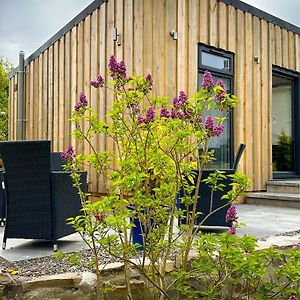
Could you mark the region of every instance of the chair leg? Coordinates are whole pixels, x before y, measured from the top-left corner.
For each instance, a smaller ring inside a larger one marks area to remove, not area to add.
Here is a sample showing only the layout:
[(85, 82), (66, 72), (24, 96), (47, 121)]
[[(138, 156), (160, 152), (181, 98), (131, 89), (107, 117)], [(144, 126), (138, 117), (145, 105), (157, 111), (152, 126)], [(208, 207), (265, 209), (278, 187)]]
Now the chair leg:
[(6, 246), (6, 241), (7, 239), (4, 235), (2, 245), (2, 249), (5, 250)]
[(57, 252), (57, 243), (55, 241), (53, 244), (53, 248), (54, 252)]

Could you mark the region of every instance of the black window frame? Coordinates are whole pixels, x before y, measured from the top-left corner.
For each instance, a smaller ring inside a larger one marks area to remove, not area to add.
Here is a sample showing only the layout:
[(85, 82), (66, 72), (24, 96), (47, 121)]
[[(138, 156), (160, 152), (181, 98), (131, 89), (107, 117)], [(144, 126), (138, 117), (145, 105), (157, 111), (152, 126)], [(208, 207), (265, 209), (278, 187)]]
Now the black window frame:
[[(272, 75), (283, 77), (288, 79), (292, 81), (292, 120), (293, 124), (292, 131), (294, 138), (294, 160), (295, 168), (294, 172), (286, 172), (286, 175), (282, 172), (274, 171), (272, 170), (273, 179), (279, 179), (292, 178), (294, 177), (299, 178), (300, 174), (300, 160), (299, 156), (300, 150), (300, 73), (296, 71), (290, 70), (276, 65), (272, 65)], [(273, 82), (272, 85), (273, 88)]]
[[(230, 87), (226, 87), (233, 95), (234, 91), (234, 53), (229, 51), (211, 46), (199, 42), (198, 47), (198, 87), (198, 91), (201, 87), (201, 83), (199, 81), (199, 77), (200, 73), (203, 74), (206, 70), (210, 71), (213, 77), (219, 76), (225, 78), (229, 79), (230, 83)], [(229, 59), (229, 69), (220, 69), (205, 65), (202, 62), (202, 54), (203, 52), (222, 57)], [(233, 167), (234, 157), (234, 123), (233, 116), (234, 118), (233, 109), (229, 113), (229, 145), (230, 149), (229, 158), (229, 165), (231, 169)]]

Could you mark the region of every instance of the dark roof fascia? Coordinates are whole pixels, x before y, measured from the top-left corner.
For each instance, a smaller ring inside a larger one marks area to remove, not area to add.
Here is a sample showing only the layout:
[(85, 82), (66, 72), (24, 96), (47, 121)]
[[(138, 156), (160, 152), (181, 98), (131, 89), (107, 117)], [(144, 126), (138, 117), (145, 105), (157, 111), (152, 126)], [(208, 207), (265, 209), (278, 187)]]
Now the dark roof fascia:
[(288, 22), (284, 20), (274, 16), (268, 13), (248, 4), (243, 2), (239, 0), (219, 0), (217, 1), (222, 2), (225, 4), (230, 5), (244, 12), (248, 13), (266, 21), (274, 24), (289, 31), (293, 32), (300, 35), (300, 27), (299, 27)]
[[(104, 3), (108, 1), (109, 0), (95, 0), (87, 7), (80, 13), (76, 16), (67, 24), (54, 35), (46, 42), (32, 54), (25, 60), (25, 66), (27, 65), (36, 58), (43, 52), (72, 29), (72, 28), (76, 26), (83, 20), (97, 9)], [(17, 67), (9, 73), (9, 77), (11, 78), (18, 72), (19, 68), (20, 67)]]

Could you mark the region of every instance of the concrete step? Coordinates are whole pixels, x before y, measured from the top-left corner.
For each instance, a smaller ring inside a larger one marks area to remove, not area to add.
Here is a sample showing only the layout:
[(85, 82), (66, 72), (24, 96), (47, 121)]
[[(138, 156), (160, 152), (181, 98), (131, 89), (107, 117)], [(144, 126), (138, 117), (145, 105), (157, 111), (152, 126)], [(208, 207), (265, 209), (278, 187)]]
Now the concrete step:
[(270, 193), (290, 194), (300, 194), (300, 180), (290, 180), (286, 181), (282, 180), (275, 180), (273, 181), (268, 181), (267, 184), (267, 192)]
[(293, 208), (299, 208), (300, 210), (300, 194), (286, 193), (280, 193), (260, 192), (256, 192), (252, 193), (248, 193), (246, 196), (246, 203), (248, 204), (267, 205), (280, 207)]

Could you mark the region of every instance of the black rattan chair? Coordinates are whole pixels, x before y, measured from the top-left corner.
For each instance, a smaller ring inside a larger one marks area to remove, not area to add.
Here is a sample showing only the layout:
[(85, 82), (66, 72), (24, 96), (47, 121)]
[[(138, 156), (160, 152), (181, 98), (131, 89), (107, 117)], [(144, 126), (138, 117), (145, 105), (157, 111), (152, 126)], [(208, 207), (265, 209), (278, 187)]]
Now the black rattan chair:
[[(44, 239), (53, 242), (55, 252), (57, 249), (57, 240), (62, 237), (74, 233), (74, 229), (66, 223), (66, 218), (80, 214), (81, 204), (77, 189), (73, 187), (69, 172), (59, 171), (51, 171), (51, 167), (50, 150), (51, 146), (50, 141), (15, 141), (13, 142), (0, 142), (0, 154), (3, 158), (6, 199), (6, 223), (3, 240), (3, 250), (6, 246), (6, 239), (11, 238), (36, 239)], [(81, 172), (82, 189), (86, 191), (86, 172)]]
[[(207, 183), (203, 181), (212, 173), (215, 171), (213, 170), (203, 170), (201, 179), (200, 188), (199, 186), (200, 192), (199, 197), (197, 205), (197, 212), (200, 213), (196, 218), (195, 223), (198, 224), (202, 223), (202, 226), (209, 226), (230, 227), (232, 224), (232, 222), (226, 222), (225, 216), (228, 208), (227, 206), (223, 207), (225, 203), (230, 204), (224, 200), (222, 200), (222, 196), (228, 192), (232, 189), (231, 182), (232, 184), (232, 178), (228, 177), (221, 182), (224, 186), (223, 190), (214, 191), (213, 195), (212, 210), (215, 212), (208, 217), (206, 216), (210, 213), (210, 209), (211, 189)], [(222, 170), (226, 176), (234, 174), (237, 170), (238, 165), (242, 154), (246, 146), (245, 144), (240, 144), (233, 164), (232, 169), (224, 169)], [(184, 210), (187, 210), (187, 206), (180, 202), (179, 198), (182, 197), (182, 190), (177, 194), (178, 200), (178, 207)], [(179, 220), (181, 224), (186, 224), (186, 218), (185, 216)], [(197, 182), (198, 173), (196, 170), (193, 182)], [(187, 180), (190, 185), (194, 185), (191, 181), (187, 179)]]
[(5, 196), (3, 186), (4, 188), (3, 175), (3, 171), (1, 167), (0, 172), (0, 226), (4, 226), (5, 223), (6, 213)]
[(62, 158), (61, 156), (61, 152), (51, 152), (51, 170), (54, 171), (64, 171), (63, 166), (65, 163)]

